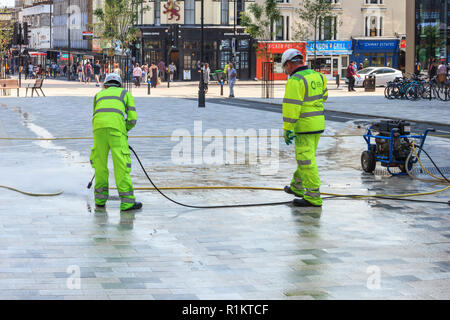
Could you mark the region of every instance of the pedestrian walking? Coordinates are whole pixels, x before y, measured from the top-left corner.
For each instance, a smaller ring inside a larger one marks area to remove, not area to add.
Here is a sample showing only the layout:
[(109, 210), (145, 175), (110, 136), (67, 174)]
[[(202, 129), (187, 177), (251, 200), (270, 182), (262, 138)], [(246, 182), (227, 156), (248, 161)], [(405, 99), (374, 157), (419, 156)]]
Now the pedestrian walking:
[(430, 64), (428, 69), (428, 73), (429, 79), (432, 79), (437, 76), (437, 68), (436, 61), (437, 60), (433, 59)]
[(170, 65), (169, 66), (170, 82), (173, 82), (174, 75), (177, 69), (176, 66), (173, 61), (172, 61)]
[(96, 87), (99, 87), (100, 85), (100, 79), (102, 71), (102, 66), (100, 65), (99, 60), (96, 60), (96, 62), (93, 67), (94, 71), (94, 75), (96, 83)]
[(355, 62), (353, 61), (352, 60), (347, 68), (347, 74), (346, 76), (348, 80), (348, 90), (349, 92), (356, 91), (354, 88), (355, 78), (354, 78), (356, 74), (354, 67)]
[(135, 86), (136, 88), (140, 87), (141, 80), (142, 74), (142, 70), (139, 66), (139, 62), (138, 64), (137, 62), (133, 70), (133, 76), (135, 80)]
[(159, 77), (160, 77), (162, 81), (165, 81), (166, 64), (165, 63), (162, 59), (158, 64), (159, 73)]
[(107, 163), (110, 150), (112, 155), (114, 168), (114, 175), (116, 184), (121, 202), (120, 207), (121, 211), (128, 211), (142, 208), (142, 203), (136, 201), (130, 176), (131, 168), (131, 163), (130, 152), (128, 142), (128, 132), (136, 125), (137, 117), (134, 99), (130, 92), (122, 88), (122, 78), (117, 74), (113, 73), (107, 75), (105, 81), (103, 90), (96, 94), (93, 103), (93, 117), (92, 121), (94, 144), (91, 150), (90, 160), (92, 166), (95, 170), (95, 178), (94, 197), (97, 208), (104, 208), (109, 196), (109, 184), (108, 179), (109, 171)]
[(227, 70), (228, 77), (228, 81), (230, 92), (229, 96), (230, 98), (234, 98), (234, 86), (236, 81), (237, 73), (237, 72), (232, 63), (229, 63), (228, 66), (228, 72)]
[(34, 67), (32, 63), (30, 62), (28, 65), (28, 78), (32, 78), (31, 79), (33, 78), (33, 73)]
[(79, 82), (81, 83), (83, 81), (84, 75), (84, 70), (81, 62), (79, 62), (77, 69), (77, 73)]
[(290, 75), (287, 84), (282, 106), (283, 124), (285, 143), (289, 146), (294, 139), (297, 164), (297, 168), (289, 185), (285, 186), (284, 191), (299, 197), (294, 199), (293, 205), (303, 207), (322, 207), (322, 201), (320, 193), (320, 181), (316, 159), (316, 152), (320, 137), (325, 128), (325, 120), (323, 103), (328, 99), (327, 81), (324, 75), (318, 72), (314, 71), (303, 65), (304, 59), (303, 55), (298, 49), (288, 49), (283, 53), (281, 62), (286, 74)]
[(142, 81), (144, 82), (148, 81), (146, 79), (148, 72), (148, 66), (145, 62), (141, 67), (142, 71)]
[(84, 70), (85, 74), (85, 84), (90, 83), (93, 70), (92, 66), (89, 61), (88, 61), (86, 65), (85, 66)]
[(205, 63), (203, 69), (203, 73), (205, 92), (206, 94), (208, 91), (208, 86), (210, 78), (210, 71), (209, 64), (207, 63)]
[(151, 86), (152, 88), (156, 88), (157, 87), (158, 71), (158, 67), (154, 64), (156, 63), (152, 62), (149, 72), (149, 74), (151, 81)]
[(119, 64), (118, 63), (114, 63), (113, 73), (115, 73), (122, 77), (122, 71), (119, 67)]
[(438, 73), (437, 78), (440, 83), (444, 83), (446, 81), (447, 75), (447, 67), (445, 63), (445, 59), (444, 61), (442, 58), (441, 63), (438, 68)]

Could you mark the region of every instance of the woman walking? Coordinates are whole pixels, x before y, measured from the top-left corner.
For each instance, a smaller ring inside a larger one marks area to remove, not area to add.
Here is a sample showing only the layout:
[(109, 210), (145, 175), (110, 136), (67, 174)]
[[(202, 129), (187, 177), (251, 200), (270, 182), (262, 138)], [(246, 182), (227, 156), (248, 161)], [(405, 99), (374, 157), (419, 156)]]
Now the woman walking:
[(82, 83), (84, 75), (82, 63), (80, 62), (78, 65), (77, 69), (78, 79), (80, 83)]
[(136, 63), (136, 64), (133, 70), (133, 76), (135, 80), (135, 86), (136, 88), (140, 87), (141, 80), (142, 74), (143, 73), (141, 68), (139, 67), (139, 63)]

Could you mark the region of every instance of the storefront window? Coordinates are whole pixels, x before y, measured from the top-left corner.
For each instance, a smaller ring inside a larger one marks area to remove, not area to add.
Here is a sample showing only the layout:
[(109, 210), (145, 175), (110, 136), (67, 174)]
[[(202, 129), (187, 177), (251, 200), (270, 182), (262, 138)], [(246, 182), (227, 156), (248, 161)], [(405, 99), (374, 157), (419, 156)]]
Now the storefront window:
[(431, 62), (439, 63), (440, 59), (447, 59), (448, 50), (447, 52), (448, 39), (447, 30), (448, 12), (449, 0), (416, 0), (416, 28), (415, 51), (416, 63), (420, 63), (421, 70), (427, 70)]
[(372, 53), (372, 61), (371, 65), (375, 67), (384, 67), (385, 65), (385, 53)]
[(365, 68), (370, 66), (370, 54), (368, 53), (364, 53), (363, 56), (363, 67)]
[(159, 49), (160, 47), (160, 42), (158, 41), (150, 41), (146, 40), (145, 42), (144, 40), (144, 48), (155, 49)]
[(198, 41), (184, 41), (184, 49), (197, 49), (198, 47)]

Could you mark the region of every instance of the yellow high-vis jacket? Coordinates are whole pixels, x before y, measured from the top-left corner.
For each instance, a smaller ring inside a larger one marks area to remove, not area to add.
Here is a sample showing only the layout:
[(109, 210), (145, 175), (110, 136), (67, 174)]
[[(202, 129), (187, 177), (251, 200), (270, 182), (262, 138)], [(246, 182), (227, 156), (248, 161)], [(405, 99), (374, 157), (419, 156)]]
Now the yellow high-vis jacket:
[(304, 67), (298, 69), (298, 71), (291, 75), (286, 84), (285, 94), (282, 107), (283, 121), (283, 129), (292, 131), (298, 134), (307, 134), (322, 133), (325, 128), (325, 120), (323, 103), (328, 99), (327, 79), (320, 73)]
[(93, 131), (102, 128), (113, 128), (118, 130), (125, 134), (136, 125), (137, 115), (133, 96), (125, 89), (117, 87), (110, 87), (99, 92), (95, 97), (93, 103), (93, 117), (92, 121)]

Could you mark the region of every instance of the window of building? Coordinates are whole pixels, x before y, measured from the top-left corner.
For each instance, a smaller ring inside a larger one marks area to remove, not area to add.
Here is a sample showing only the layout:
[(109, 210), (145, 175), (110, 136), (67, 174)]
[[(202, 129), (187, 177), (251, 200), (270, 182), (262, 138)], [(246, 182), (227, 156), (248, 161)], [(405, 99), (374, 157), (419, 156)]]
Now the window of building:
[(365, 3), (368, 4), (383, 4), (383, 0), (365, 0)]
[(284, 25), (284, 16), (281, 16), (279, 20), (276, 23), (275, 29), (276, 31), (276, 40), (284, 40), (284, 29), (283, 31)]
[(229, 0), (221, 0), (221, 24), (224, 25), (228, 25), (229, 23)]
[(244, 11), (244, 0), (235, 0), (236, 6), (236, 24), (239, 25), (240, 25), (241, 21), (240, 13)]
[(337, 17), (325, 17), (319, 21), (319, 39), (322, 40), (336, 40), (337, 38)]
[(162, 24), (161, 23), (161, 19), (160, 15), (161, 13), (160, 4), (161, 4), (160, 0), (155, 0), (154, 18), (155, 23), (153, 24), (158, 25)]
[(195, 0), (185, 0), (185, 10), (184, 8), (185, 14), (185, 24), (195, 24)]
[(286, 40), (289, 40), (290, 38), (289, 30), (290, 26), (289, 19), (291, 17), (287, 16), (286, 17)]
[(374, 37), (383, 35), (383, 17), (373, 16), (366, 16), (365, 19), (365, 36)]

